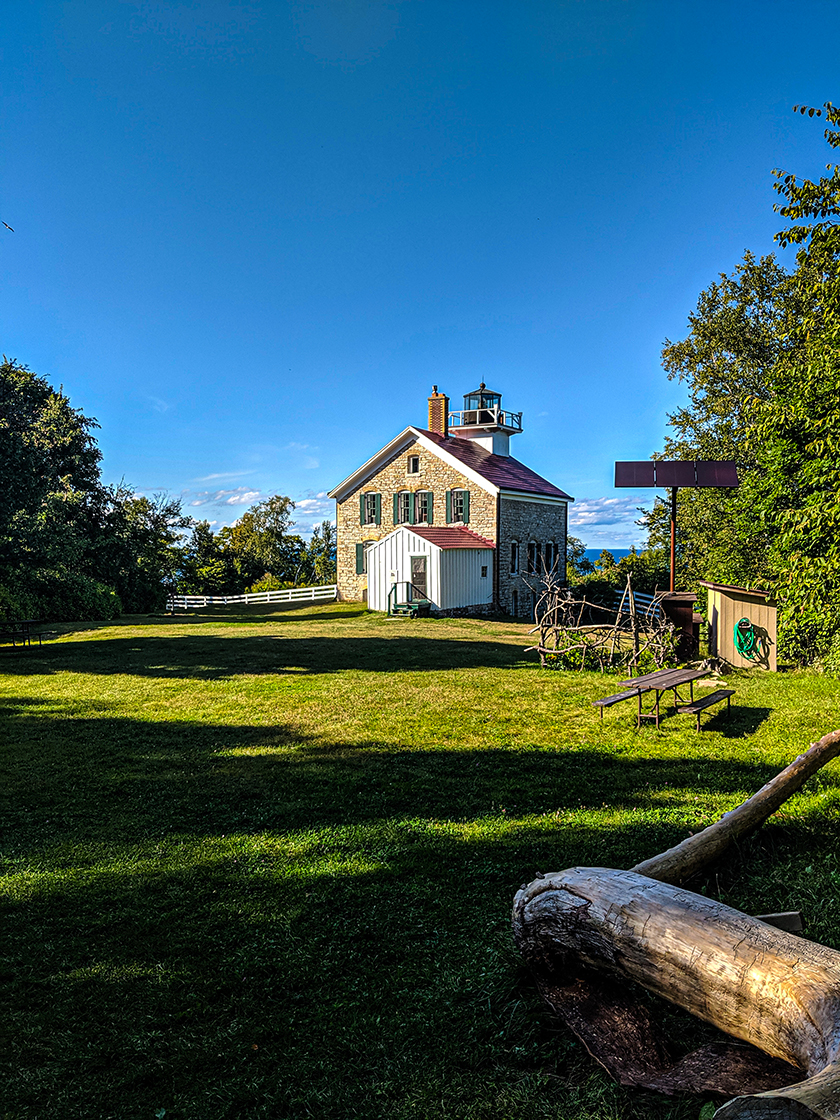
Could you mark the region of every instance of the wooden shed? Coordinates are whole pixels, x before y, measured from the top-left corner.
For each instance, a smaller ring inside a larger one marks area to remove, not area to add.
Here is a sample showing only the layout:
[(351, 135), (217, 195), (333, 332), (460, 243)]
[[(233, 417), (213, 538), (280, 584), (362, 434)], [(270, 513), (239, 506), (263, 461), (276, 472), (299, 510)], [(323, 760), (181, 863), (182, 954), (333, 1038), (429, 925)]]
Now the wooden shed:
[(709, 630), (709, 653), (732, 666), (740, 668), (758, 667), (776, 672), (777, 609), (768, 593), (736, 586), (700, 581), (700, 585), (708, 591), (707, 619)]

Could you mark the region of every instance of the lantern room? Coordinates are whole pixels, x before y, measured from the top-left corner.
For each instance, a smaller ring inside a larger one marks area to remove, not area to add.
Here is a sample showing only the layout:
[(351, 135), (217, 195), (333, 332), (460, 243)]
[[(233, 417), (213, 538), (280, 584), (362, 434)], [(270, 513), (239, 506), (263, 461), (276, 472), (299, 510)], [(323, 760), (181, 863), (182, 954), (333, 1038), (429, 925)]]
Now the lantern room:
[(494, 453), (505, 456), (509, 455), (509, 437), (522, 431), (522, 414), (503, 410), (501, 394), (487, 389), (485, 384), (481, 383), (477, 390), (464, 395), (463, 409), (450, 412), (448, 426), (451, 433), (457, 437), (472, 440)]

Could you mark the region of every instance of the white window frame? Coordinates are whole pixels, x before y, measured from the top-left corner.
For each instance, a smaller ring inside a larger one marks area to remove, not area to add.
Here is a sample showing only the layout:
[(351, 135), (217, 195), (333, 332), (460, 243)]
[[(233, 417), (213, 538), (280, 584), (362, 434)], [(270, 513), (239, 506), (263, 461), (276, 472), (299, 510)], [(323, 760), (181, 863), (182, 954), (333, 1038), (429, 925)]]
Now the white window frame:
[(409, 524), (411, 515), (411, 492), (406, 490), (398, 491), (398, 524)]
[(420, 455), (409, 455), (407, 463), (407, 474), (420, 474)]

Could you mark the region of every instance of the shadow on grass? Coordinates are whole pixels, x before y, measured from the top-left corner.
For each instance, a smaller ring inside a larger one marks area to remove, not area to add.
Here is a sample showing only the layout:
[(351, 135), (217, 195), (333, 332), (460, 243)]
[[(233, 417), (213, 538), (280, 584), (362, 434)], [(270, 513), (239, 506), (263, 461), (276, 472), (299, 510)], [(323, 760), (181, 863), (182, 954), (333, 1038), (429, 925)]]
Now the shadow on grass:
[(743, 738), (753, 734), (772, 713), (773, 709), (759, 706), (747, 707), (741, 703), (733, 704), (729, 712), (723, 707), (720, 711), (716, 711), (713, 716), (701, 721), (701, 730), (708, 730), (717, 732), (726, 738)]
[(506, 668), (528, 663), (518, 646), (501, 642), (461, 640), (419, 636), (286, 638), (281, 635), (239, 637), (215, 634), (185, 635), (164, 634), (156, 637), (138, 636), (64, 642), (38, 647), (29, 647), (3, 660), (3, 672), (12, 677), (69, 671), (74, 673), (123, 674), (160, 678), (220, 679), (239, 674), (281, 674), (289, 672), (324, 673), (356, 669), (368, 672), (431, 671), (444, 669), (493, 667)]
[[(648, 810), (656, 817), (665, 795), (674, 808), (683, 802), (698, 814), (697, 790), (736, 796), (753, 792), (776, 772), (766, 765), (726, 759), (628, 757), (597, 750), (417, 750), (386, 742), (348, 744), (305, 735), (295, 726), (222, 725), (188, 721), (155, 722), (86, 714), (86, 705), (55, 705), (27, 697), (5, 699), (0, 711), (3, 740), (0, 833), (17, 850), (69, 838), (120, 839), (130, 841), (177, 832), (206, 836), (258, 831), (287, 832), (391, 819), (431, 818), (443, 821), (465, 821), (503, 813), (519, 818), (568, 810)], [(665, 830), (670, 844), (682, 828)]]
[[(4, 704), (1, 791), (9, 881), (0, 946), (0, 972), (7, 1039), (2, 1052), (4, 1107), (14, 1117), (146, 1118), (164, 1110), (174, 1117), (262, 1120), (303, 1117), (529, 1118), (696, 1117), (699, 1101), (676, 1102), (611, 1086), (546, 1020), (509, 947), (509, 916), (514, 890), (537, 872), (576, 864), (626, 866), (683, 838), (687, 826), (676, 821), (597, 822), (597, 807), (646, 809), (664, 792), (678, 811), (702, 788), (721, 795), (751, 793), (773, 772), (766, 766), (732, 761), (618, 758), (601, 751), (408, 751), (384, 742), (353, 746), (305, 739), (292, 727), (215, 726), (74, 715), (71, 709), (21, 696)], [(838, 821), (829, 820), (816, 838), (808, 859), (837, 851)], [(574, 810), (596, 806), (595, 818), (552, 818), (553, 810)], [(468, 831), (447, 824), (458, 819), (482, 826)]]

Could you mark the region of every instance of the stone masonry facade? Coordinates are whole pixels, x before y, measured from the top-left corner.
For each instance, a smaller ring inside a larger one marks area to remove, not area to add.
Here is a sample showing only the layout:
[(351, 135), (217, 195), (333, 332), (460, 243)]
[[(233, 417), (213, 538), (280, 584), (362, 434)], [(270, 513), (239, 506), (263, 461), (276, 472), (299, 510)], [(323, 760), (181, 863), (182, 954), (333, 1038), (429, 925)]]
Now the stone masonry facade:
[[(424, 448), (416, 440), (398, 453), (360, 487), (337, 504), (337, 580), (340, 598), (344, 600), (361, 600), (366, 598), (367, 576), (356, 574), (356, 543), (366, 541), (377, 541), (394, 530), (393, 495), (402, 491), (431, 491), (434, 495), (433, 519), (436, 526), (446, 526), (445, 491), (455, 489), (469, 490), (470, 497), (468, 529), (492, 541), (496, 538), (496, 497)], [(379, 526), (360, 524), (360, 496), (361, 492), (375, 492), (381, 494), (381, 522)], [(408, 474), (409, 456), (419, 457), (419, 472)], [(449, 525), (461, 525), (452, 521)]]
[[(503, 613), (532, 617), (532, 589), (538, 586), (538, 575), (528, 573), (528, 544), (534, 542), (540, 546), (540, 555), (544, 557), (546, 544), (556, 545), (561, 578), (565, 578), (567, 522), (567, 504), (501, 498), (500, 523), (500, 539), (497, 543), (498, 585), (499, 607)], [(511, 572), (512, 542), (518, 543), (518, 573)]]

